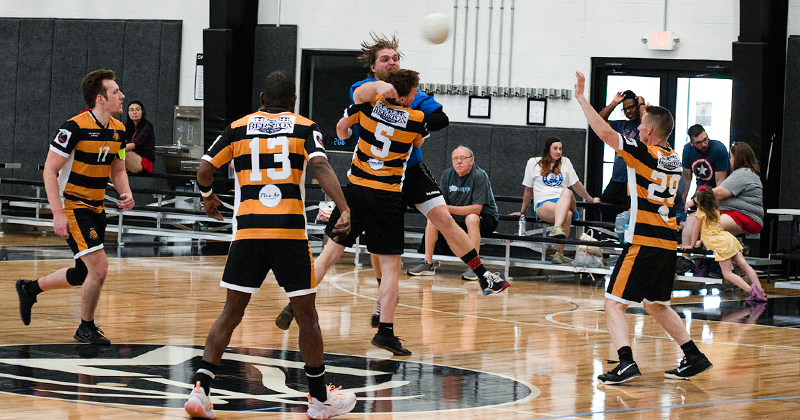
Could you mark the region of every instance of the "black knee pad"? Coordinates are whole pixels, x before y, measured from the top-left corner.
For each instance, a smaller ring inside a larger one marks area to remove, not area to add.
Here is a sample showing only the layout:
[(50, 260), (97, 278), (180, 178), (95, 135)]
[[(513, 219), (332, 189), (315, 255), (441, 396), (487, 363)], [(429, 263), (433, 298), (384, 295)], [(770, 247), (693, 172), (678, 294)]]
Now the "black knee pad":
[(66, 274), (66, 278), (68, 283), (73, 286), (81, 286), (84, 282), (88, 273), (88, 269), (81, 259), (76, 259), (76, 266), (67, 270)]

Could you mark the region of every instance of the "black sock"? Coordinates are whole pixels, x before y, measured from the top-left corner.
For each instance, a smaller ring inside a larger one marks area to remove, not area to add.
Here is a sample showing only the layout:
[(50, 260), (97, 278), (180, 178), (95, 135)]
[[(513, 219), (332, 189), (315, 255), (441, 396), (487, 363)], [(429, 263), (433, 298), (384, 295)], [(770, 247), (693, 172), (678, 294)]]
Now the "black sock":
[(624, 346), (617, 350), (618, 355), (620, 360), (620, 363), (629, 364), (634, 362), (633, 356), (632, 353), (632, 348), (629, 346)]
[(482, 262), (475, 249), (472, 249), (464, 255), (459, 258), (479, 277), (479, 281), (482, 288), (486, 288), (488, 286), (488, 282), (485, 280), (485, 276), (486, 270), (483, 265)]
[(201, 360), (200, 365), (196, 373), (196, 381), (199, 381), (202, 388), (207, 396), (210, 395), (210, 387), (211, 381), (215, 378), (216, 372), (218, 366), (210, 362), (204, 361), (206, 360)]
[(386, 323), (380, 322), (379, 325), (378, 329), (378, 333), (383, 336), (394, 336), (393, 327), (393, 323)]
[(38, 283), (38, 280), (34, 280), (36, 281), (27, 282), (23, 284), (23, 288), (28, 295), (34, 296), (34, 297), (43, 292)]
[(381, 278), (379, 277), (376, 278), (378, 285), (382, 284), (381, 283)]
[(89, 321), (88, 321), (81, 319), (81, 322), (80, 327), (96, 328), (95, 324), (93, 320)]
[(309, 393), (312, 397), (323, 403), (327, 400), (327, 391), (325, 383), (325, 365), (323, 364), (317, 367), (311, 367), (307, 365), (304, 366), (305, 373), (308, 381)]
[(693, 341), (694, 340), (691, 340), (686, 343), (680, 346), (686, 356), (689, 357), (697, 356), (701, 354), (701, 352)]

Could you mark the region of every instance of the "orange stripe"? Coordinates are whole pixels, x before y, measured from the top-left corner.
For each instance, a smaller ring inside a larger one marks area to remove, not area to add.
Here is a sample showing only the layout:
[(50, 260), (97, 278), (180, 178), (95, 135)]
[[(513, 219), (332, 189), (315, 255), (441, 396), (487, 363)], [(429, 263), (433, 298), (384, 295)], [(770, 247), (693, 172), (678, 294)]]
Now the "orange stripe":
[(401, 192), (401, 188), (400, 184), (389, 184), (382, 182), (364, 179), (351, 174), (348, 179), (351, 183), (365, 187), (380, 190), (392, 192)]
[(634, 235), (632, 243), (638, 245), (651, 247), (677, 251), (677, 240), (669, 240), (661, 239), (638, 235)]
[(87, 153), (93, 153), (95, 154), (100, 153), (100, 149), (103, 147), (109, 147), (108, 154), (116, 154), (119, 149), (121, 142), (114, 141), (108, 140), (99, 141), (87, 140), (82, 140), (76, 145), (75, 150), (83, 151)]
[(75, 242), (76, 242), (79, 252), (87, 250), (88, 246), (78, 224), (73, 210), (69, 209), (65, 209), (64, 213), (68, 220), (69, 226), (69, 232)]
[(305, 228), (301, 229), (261, 228), (253, 228), (249, 229), (245, 229), (237, 230), (234, 240), (251, 239), (292, 239), (307, 240)]
[(233, 159), (233, 150), (231, 145), (228, 145), (217, 153), (215, 156), (213, 156), (210, 162), (214, 167), (218, 168), (225, 164), (229, 162)]
[(310, 287), (312, 289), (318, 286), (319, 283), (317, 282), (315, 272), (314, 261), (312, 253), (309, 246), (309, 258), (311, 270)]
[[(278, 154), (283, 152), (283, 148), (279, 146), (271, 148), (267, 148), (269, 137), (257, 137), (247, 137), (235, 140), (231, 143), (234, 157), (239, 157), (243, 155), (251, 156), (252, 150), (249, 143), (255, 138), (259, 138), (259, 154), (263, 155), (268, 154)], [(292, 153), (302, 155), (305, 153), (305, 140), (297, 137), (289, 137), (288, 145), (289, 153)]]
[(97, 207), (91, 206), (82, 201), (64, 200), (64, 208), (65, 210), (69, 209), (73, 210), (79, 208), (88, 209), (98, 213), (103, 212), (104, 206)]
[[(628, 166), (634, 168), (636, 173), (649, 179), (653, 169), (648, 167), (631, 154), (622, 150), (619, 150), (618, 153), (625, 161)], [(646, 193), (644, 196), (646, 197)]]
[[(359, 141), (357, 145), (358, 149), (365, 154), (371, 157), (384, 161), (401, 160), (405, 160), (406, 156), (411, 152), (411, 148), (408, 149), (408, 151), (401, 153), (393, 152), (389, 152), (386, 157), (382, 158), (377, 158), (371, 150), (373, 146), (365, 141)], [(380, 149), (377, 146), (376, 149)]]
[(64, 193), (83, 198), (90, 200), (103, 200), (105, 195), (105, 189), (91, 189), (83, 187), (78, 186), (74, 184), (68, 182), (65, 187)]
[(302, 201), (297, 199), (287, 199), (281, 200), (277, 207), (271, 208), (263, 206), (259, 200), (255, 199), (242, 201), (239, 205), (237, 215), (258, 214), (305, 214), (305, 210)]
[(353, 160), (353, 165), (365, 172), (377, 176), (402, 176), (404, 172), (404, 167), (389, 167), (385, 166), (378, 170), (373, 170), (369, 164), (358, 159)]
[(88, 164), (75, 160), (71, 168), (71, 171), (82, 175), (90, 177), (103, 178), (107, 178), (110, 173), (110, 165), (106, 164), (96, 165)]
[(615, 282), (611, 294), (618, 297), (622, 298), (625, 288), (630, 277), (635, 260), (639, 252), (640, 248), (638, 245), (631, 245), (619, 270), (614, 280)]
[(671, 218), (666, 222), (662, 219), (660, 215), (642, 210), (638, 210), (636, 214), (636, 220), (637, 224), (642, 223), (655, 226), (666, 227), (671, 228), (677, 230), (677, 226), (675, 217)]

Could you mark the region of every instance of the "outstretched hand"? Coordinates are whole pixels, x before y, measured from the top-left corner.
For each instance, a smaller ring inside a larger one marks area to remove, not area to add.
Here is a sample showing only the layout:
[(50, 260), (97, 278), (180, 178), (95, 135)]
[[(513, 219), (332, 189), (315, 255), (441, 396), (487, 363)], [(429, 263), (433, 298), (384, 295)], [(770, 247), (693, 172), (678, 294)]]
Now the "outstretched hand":
[(215, 219), (219, 221), (223, 221), (223, 217), (219, 211), (219, 208), (222, 204), (221, 200), (213, 193), (208, 197), (203, 197), (203, 204), (205, 209), (205, 213), (210, 217)]
[(585, 84), (585, 77), (581, 72), (577, 71), (576, 72), (577, 82), (574, 88), (575, 88), (575, 95), (576, 97), (580, 96), (584, 96)]

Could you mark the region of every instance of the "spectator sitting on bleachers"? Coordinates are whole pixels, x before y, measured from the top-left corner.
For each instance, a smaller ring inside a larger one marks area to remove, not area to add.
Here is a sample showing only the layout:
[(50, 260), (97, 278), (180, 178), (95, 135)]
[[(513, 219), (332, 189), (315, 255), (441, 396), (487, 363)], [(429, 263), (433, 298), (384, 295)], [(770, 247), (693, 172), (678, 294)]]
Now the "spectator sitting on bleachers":
[(146, 113), (142, 103), (139, 101), (132, 101), (128, 107), (128, 117), (125, 126), (128, 137), (128, 142), (126, 146), (126, 155), (125, 162), (127, 171), (133, 173), (145, 172), (146, 173), (152, 173), (155, 160), (155, 146), (154, 129), (152, 123), (145, 118)]
[[(512, 215), (524, 214), (533, 197), (535, 203), (534, 210), (534, 216), (541, 220), (555, 225), (550, 235), (551, 237), (564, 238), (569, 235), (572, 220), (577, 218), (576, 201), (570, 187), (588, 202), (599, 203), (600, 199), (589, 194), (579, 179), (568, 157), (562, 157), (562, 142), (556, 138), (547, 139), (541, 157), (535, 157), (528, 160), (522, 184), (525, 186), (522, 205), (520, 213), (512, 213)], [(551, 260), (553, 264), (562, 264), (566, 261), (563, 254), (564, 244), (557, 244), (556, 253)]]
[[(447, 209), (458, 225), (465, 229), (475, 249), (479, 252), (481, 237), (494, 232), (498, 224), (498, 216), (497, 207), (489, 178), (484, 170), (475, 165), (473, 151), (466, 147), (460, 145), (451, 154), (452, 167), (445, 170), (442, 175), (440, 184), (447, 204)], [(409, 275), (433, 275), (434, 271), (432, 266), (434, 249), (441, 249), (443, 253), (452, 253), (447, 244), (439, 235), (438, 229), (432, 222), (428, 221), (426, 226), (424, 244), (425, 260), (416, 267), (407, 271)], [(478, 280), (477, 275), (469, 268), (460, 276), (464, 280)]]

